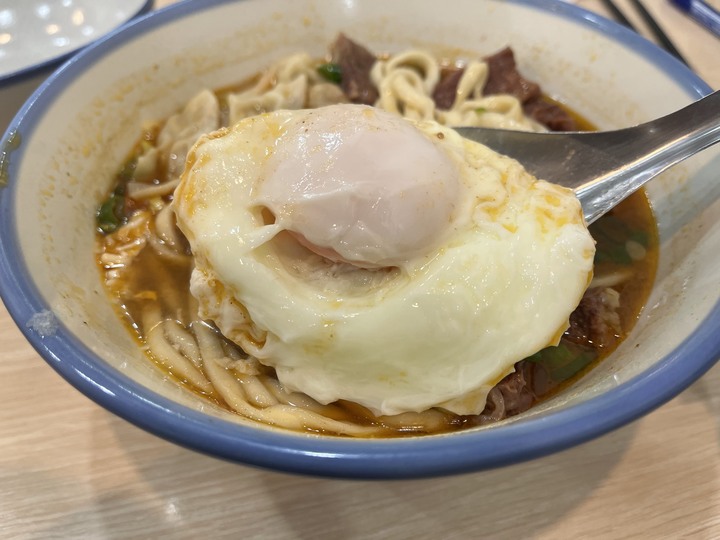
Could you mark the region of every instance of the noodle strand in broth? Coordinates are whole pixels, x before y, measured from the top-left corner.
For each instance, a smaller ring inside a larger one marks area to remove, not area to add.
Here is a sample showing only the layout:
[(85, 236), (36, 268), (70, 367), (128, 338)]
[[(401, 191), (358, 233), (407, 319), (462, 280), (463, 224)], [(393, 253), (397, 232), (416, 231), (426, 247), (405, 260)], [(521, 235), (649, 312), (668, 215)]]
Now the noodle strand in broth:
[[(496, 387), (488, 394), (486, 410), (475, 417), (461, 417), (439, 409), (377, 418), (361, 405), (345, 402), (324, 405), (303, 394), (285, 391), (273, 372), (220, 334), (214, 326), (198, 319), (196, 302), (187, 290), (193, 262), (186, 240), (176, 226), (170, 203), (190, 147), (200, 135), (263, 112), (321, 106), (350, 100), (337, 83), (325, 78), (319, 68), (325, 61), (300, 52), (277, 62), (246, 84), (216, 92), (201, 90), (180, 112), (146, 131), (117, 180), (114, 205), (120, 197), (125, 205), (116, 222), (101, 224), (103, 234), (99, 234), (98, 261), (109, 293), (115, 298), (125, 320), (129, 321), (149, 357), (181, 384), (218, 405), (253, 421), (288, 429), (355, 437), (375, 437), (417, 433), (436, 433), (495, 422), (519, 412), (505, 385)], [(484, 91), (491, 74), (488, 60), (476, 59), (447, 63), (420, 49), (378, 58), (367, 75), (380, 96), (374, 105), (415, 120), (431, 119), (448, 126), (481, 126), (531, 130), (548, 129), (524, 111), (524, 102), (513, 94), (487, 95)], [(615, 226), (610, 235), (625, 234), (618, 245), (631, 239), (638, 244), (631, 250), (637, 258), (629, 263), (610, 261), (596, 267), (596, 277), (591, 287), (610, 290), (622, 298), (620, 327), (612, 343), (593, 350), (595, 360), (608, 354), (631, 328), (652, 280), (656, 258), (653, 219), (643, 195), (637, 194), (616, 215), (630, 219), (627, 226)], [(568, 383), (550, 380), (554, 369), (531, 361), (522, 372), (524, 391), (531, 394), (533, 404)], [(450, 108), (440, 108), (432, 95), (449, 71), (461, 69)], [(587, 369), (590, 363), (575, 371), (568, 380)], [(645, 231), (644, 241), (638, 239), (637, 230)]]

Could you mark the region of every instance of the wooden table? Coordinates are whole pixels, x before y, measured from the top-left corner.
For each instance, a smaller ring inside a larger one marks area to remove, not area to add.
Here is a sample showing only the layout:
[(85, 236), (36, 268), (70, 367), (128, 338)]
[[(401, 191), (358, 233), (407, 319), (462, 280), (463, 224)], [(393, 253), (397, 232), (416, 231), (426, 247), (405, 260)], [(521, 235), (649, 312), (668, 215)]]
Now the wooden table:
[[(720, 538), (720, 364), (671, 402), (641, 420), (584, 445), (535, 461), (492, 471), (431, 480), (380, 482), (336, 481), (293, 476), (234, 465), (188, 451), (146, 433), (103, 410), (73, 389), (40, 359), (18, 331), (4, 308), (0, 310), (0, 538), (16, 539), (37, 538), (451, 538)], [(683, 53), (714, 88), (720, 88), (720, 41), (660, 0), (645, 0)], [(580, 5), (602, 12), (600, 2), (579, 0)], [(158, 0), (158, 7), (172, 3)]]

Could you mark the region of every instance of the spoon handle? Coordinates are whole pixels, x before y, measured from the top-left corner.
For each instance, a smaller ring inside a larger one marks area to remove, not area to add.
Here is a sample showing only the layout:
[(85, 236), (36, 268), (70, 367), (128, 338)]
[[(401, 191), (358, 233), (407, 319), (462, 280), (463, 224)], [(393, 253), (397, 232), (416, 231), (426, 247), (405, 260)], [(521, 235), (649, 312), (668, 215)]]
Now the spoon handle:
[[(591, 223), (658, 174), (694, 154), (720, 141), (720, 92), (716, 91), (688, 106), (666, 116), (642, 125), (606, 133), (608, 138), (612, 137), (614, 143), (604, 147), (615, 154), (613, 162), (623, 164), (604, 172), (592, 180), (578, 187), (576, 193), (582, 205), (586, 220)], [(600, 145), (604, 141), (592, 140)]]

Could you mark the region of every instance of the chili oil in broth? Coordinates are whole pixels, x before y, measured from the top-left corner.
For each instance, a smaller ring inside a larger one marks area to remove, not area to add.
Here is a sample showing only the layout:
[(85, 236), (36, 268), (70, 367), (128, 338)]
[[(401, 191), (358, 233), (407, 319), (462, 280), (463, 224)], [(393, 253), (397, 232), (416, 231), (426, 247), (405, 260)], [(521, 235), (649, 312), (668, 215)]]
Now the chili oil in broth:
[[(569, 342), (564, 335), (559, 348), (551, 347), (517, 364), (517, 369), (524, 365), (524, 371), (530, 374), (531, 407), (563, 390), (612, 353), (632, 329), (647, 299), (654, 280), (658, 257), (658, 235), (655, 221), (645, 190), (639, 190), (589, 227), (597, 243), (595, 266), (596, 280), (610, 275), (611, 288), (620, 294), (619, 320), (621, 325), (606, 342), (599, 344), (589, 339), (582, 343)], [(148, 301), (158, 303), (163, 317), (174, 319), (179, 325), (186, 326), (197, 318), (197, 303), (188, 290), (193, 261), (189, 256), (185, 262), (168, 262), (147, 245), (134, 260), (122, 288), (132, 292), (123, 299), (115, 298), (114, 304), (125, 324), (154, 364), (179, 385), (226, 410), (233, 410), (214, 392), (201, 390), (173, 372), (173, 368), (149, 351), (146, 340), (147, 329), (143, 327), (143, 310)], [(106, 203), (114, 197), (124, 200), (124, 214), (129, 215), (139, 208), (136, 202), (124, 196), (124, 188), (134, 163), (145, 145), (154, 143), (160, 127), (155, 126), (144, 131), (115, 179), (113, 192)], [(460, 416), (447, 413), (444, 427), (432, 433), (441, 433), (489, 423), (493, 418), (490, 403), (482, 415)], [(344, 419), (364, 425), (383, 424), (383, 418), (377, 418), (369, 411), (358, 404), (340, 401), (335, 404)], [(221, 115), (227, 116), (225, 96), (228, 92), (252, 86), (259, 79), (259, 74), (237, 85), (216, 91), (221, 107)], [(545, 100), (560, 106), (572, 116), (581, 130), (592, 131), (594, 126), (574, 110), (544, 95)], [(401, 436), (405, 434), (418, 434), (417, 426), (410, 425), (405, 429), (394, 428), (383, 431), (382, 436)], [(98, 229), (98, 255), (102, 252), (104, 231)], [(226, 340), (224, 346), (237, 348), (244, 355), (237, 346)], [(101, 273), (107, 269), (98, 256)], [(158, 179), (165, 174), (160, 168), (156, 172)], [(262, 367), (266, 373), (272, 375), (273, 369)], [(172, 199), (171, 195), (164, 198), (166, 203)]]

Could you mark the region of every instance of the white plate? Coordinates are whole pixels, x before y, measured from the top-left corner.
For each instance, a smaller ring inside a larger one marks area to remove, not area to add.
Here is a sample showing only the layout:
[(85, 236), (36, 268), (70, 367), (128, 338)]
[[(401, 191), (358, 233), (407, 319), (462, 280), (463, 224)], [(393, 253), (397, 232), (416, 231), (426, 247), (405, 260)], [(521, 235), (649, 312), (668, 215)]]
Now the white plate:
[(0, 0), (0, 82), (45, 66), (64, 57), (119, 26), (150, 6), (152, 0)]

